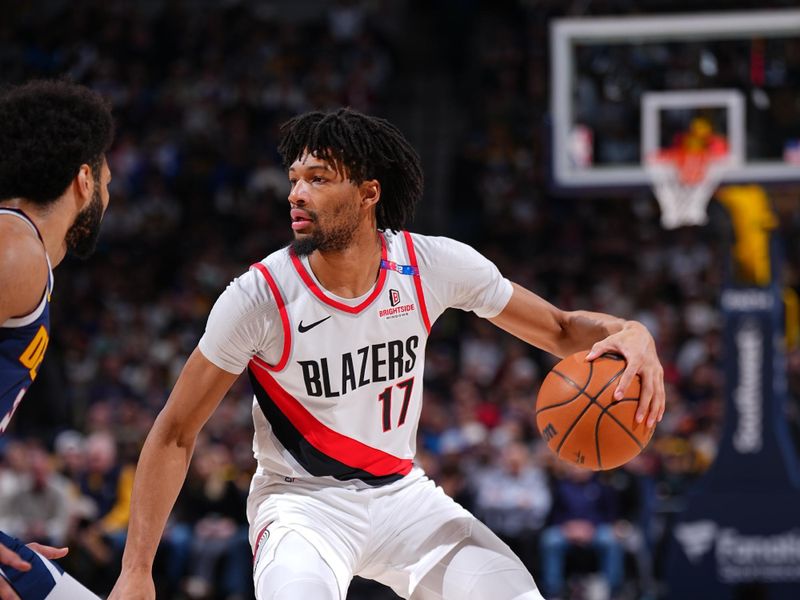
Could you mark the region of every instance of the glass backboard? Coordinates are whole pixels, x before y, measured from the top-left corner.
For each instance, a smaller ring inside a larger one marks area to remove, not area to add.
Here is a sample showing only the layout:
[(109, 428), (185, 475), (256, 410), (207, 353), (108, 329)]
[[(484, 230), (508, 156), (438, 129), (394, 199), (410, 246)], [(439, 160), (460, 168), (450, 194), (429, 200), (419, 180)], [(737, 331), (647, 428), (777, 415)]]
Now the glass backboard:
[(800, 10), (774, 10), (770, 11), (679, 14), (642, 17), (556, 19), (551, 30), (552, 171), (555, 185), (566, 190), (650, 185), (645, 162), (652, 153), (666, 147), (699, 116), (726, 140), (735, 163), (722, 177), (725, 183), (775, 183), (800, 181)]

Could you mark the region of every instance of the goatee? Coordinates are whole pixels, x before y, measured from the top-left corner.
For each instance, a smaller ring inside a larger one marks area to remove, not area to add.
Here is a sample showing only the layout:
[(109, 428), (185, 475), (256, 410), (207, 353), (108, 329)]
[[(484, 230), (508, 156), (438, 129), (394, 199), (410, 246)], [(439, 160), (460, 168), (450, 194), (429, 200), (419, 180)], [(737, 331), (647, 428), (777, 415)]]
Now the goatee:
[(320, 241), (316, 233), (302, 238), (295, 238), (291, 243), (291, 248), (296, 255), (301, 257), (310, 255), (320, 247)]
[(342, 251), (349, 247), (355, 236), (355, 231), (358, 223), (354, 223), (351, 225), (345, 225), (331, 231), (326, 232), (322, 232), (318, 230), (301, 238), (296, 238), (291, 242), (291, 247), (297, 256), (308, 256), (316, 250), (324, 252), (331, 252)]

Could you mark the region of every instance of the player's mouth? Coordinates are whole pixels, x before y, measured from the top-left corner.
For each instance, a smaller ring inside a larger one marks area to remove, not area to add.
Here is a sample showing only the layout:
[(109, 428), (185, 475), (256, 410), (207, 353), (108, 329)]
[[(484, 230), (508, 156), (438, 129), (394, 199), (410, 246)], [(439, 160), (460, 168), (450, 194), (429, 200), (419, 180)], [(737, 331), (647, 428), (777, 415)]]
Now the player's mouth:
[(291, 224), (292, 230), (297, 231), (305, 228), (313, 223), (313, 216), (306, 211), (301, 209), (294, 208), (290, 210)]

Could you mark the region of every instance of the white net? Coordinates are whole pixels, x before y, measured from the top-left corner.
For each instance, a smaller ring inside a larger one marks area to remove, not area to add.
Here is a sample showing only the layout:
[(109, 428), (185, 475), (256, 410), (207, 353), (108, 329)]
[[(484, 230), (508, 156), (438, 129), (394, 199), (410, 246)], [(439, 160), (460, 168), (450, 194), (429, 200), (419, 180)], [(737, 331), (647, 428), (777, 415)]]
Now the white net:
[(651, 180), (654, 192), (661, 210), (661, 224), (667, 230), (689, 225), (702, 225), (708, 223), (707, 206), (725, 173), (733, 166), (734, 162), (727, 156), (707, 161), (703, 172), (697, 173), (690, 177), (685, 177), (684, 172), (675, 161), (652, 159), (647, 162), (646, 170)]

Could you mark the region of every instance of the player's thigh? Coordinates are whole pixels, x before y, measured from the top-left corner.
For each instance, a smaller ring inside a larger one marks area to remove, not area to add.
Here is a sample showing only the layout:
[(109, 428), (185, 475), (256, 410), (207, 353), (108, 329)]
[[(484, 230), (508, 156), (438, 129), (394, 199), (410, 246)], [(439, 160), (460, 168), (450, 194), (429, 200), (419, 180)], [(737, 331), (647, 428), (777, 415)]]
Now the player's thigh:
[(365, 544), (365, 540), (370, 530), (366, 507), (363, 502), (354, 502), (344, 490), (325, 490), (321, 493), (297, 486), (297, 490), (287, 485), (260, 499), (257, 508), (251, 515), (251, 540), (256, 566), (268, 564), (277, 550), (284, 535), (291, 530), (304, 540), (333, 572), (339, 587), (339, 596), (343, 598), (353, 576), (355, 563)]
[(480, 600), (486, 598), (497, 600), (543, 600), (531, 575), (519, 558), (511, 551), (509, 547), (484, 525), (476, 521), (471, 535), (462, 540), (443, 558), (431, 568), (416, 587), (411, 600)]
[(469, 536), (476, 518), (449, 497), (429, 479), (421, 478), (400, 489), (396, 489), (374, 501), (371, 508), (373, 528), (368, 546), (357, 566), (356, 575), (378, 581), (390, 587), (401, 597), (408, 598), (417, 581), (463, 539)]
[(312, 598), (316, 600), (340, 600), (340, 586), (333, 571), (317, 549), (298, 532), (289, 530), (281, 533), (272, 552), (260, 556), (255, 566), (254, 583), (257, 600), (294, 600), (302, 598)]

